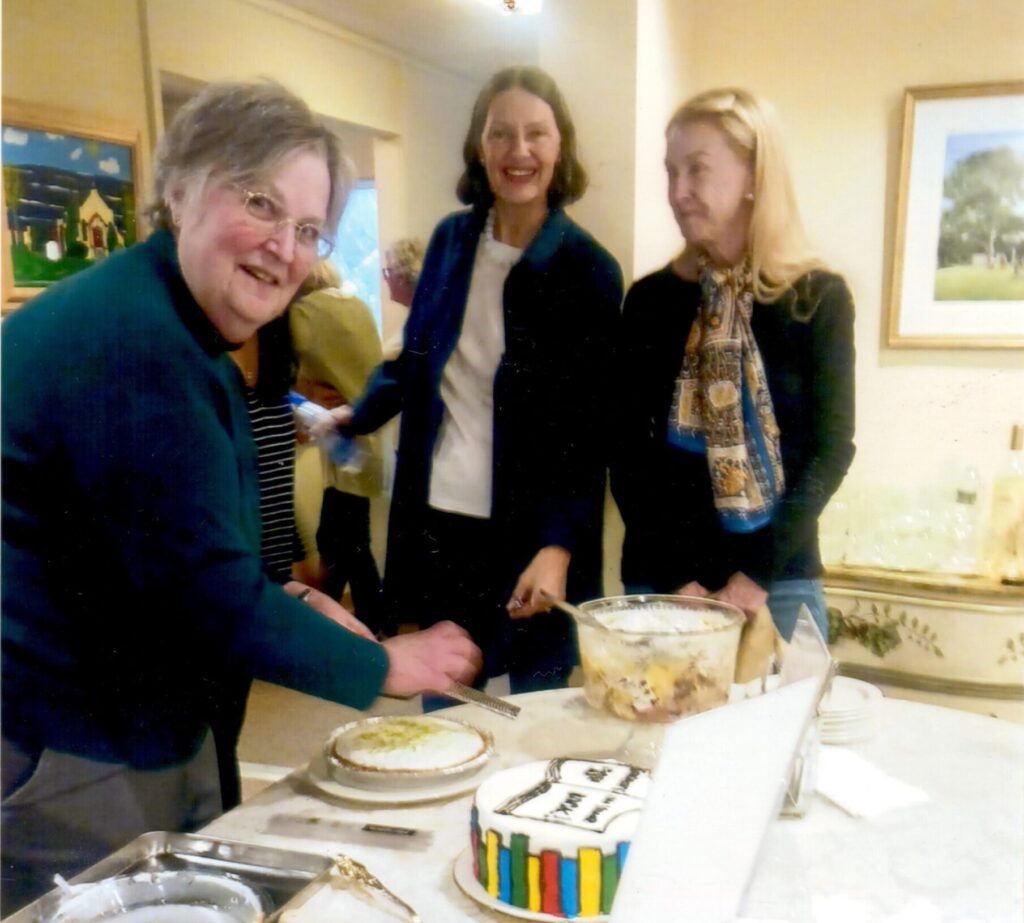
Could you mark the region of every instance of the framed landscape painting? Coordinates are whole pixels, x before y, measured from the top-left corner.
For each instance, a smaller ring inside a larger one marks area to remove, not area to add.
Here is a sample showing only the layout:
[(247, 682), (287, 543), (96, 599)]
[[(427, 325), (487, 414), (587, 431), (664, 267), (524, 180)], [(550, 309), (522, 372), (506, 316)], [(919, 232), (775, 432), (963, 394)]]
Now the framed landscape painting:
[(1024, 348), (1024, 80), (997, 84), (920, 87), (906, 90), (894, 257), (888, 322), (888, 344), (893, 347)]
[(4, 225), (4, 302), (21, 302), (53, 283), (82, 270), (136, 241), (138, 232), (138, 135), (122, 128), (94, 126), (80, 117), (50, 114), (5, 99), (2, 112), (2, 146)]

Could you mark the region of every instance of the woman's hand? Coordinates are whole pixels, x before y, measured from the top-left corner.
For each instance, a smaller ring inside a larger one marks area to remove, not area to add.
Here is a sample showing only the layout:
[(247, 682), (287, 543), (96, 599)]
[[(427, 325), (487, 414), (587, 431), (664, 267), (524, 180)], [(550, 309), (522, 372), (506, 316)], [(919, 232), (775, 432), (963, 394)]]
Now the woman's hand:
[(697, 581), (690, 581), (690, 582), (676, 590), (676, 595), (700, 597), (707, 597), (711, 595), (707, 589)]
[(310, 589), (309, 594), (304, 597), (302, 601), (318, 612), (342, 627), (360, 636), (372, 641), (377, 640), (369, 628), (328, 595), (293, 579), (284, 585), (284, 589), (289, 595), (296, 597)]
[(547, 611), (550, 607), (541, 594), (541, 590), (559, 599), (565, 599), (568, 566), (571, 558), (570, 552), (561, 546), (551, 545), (540, 549), (520, 576), (506, 608), (512, 618), (524, 618), (529, 617), (541, 611)]
[(390, 664), (383, 688), (384, 694), (405, 697), (427, 691), (444, 692), (455, 681), (470, 683), (480, 671), (482, 664), (482, 653), (463, 629), (449, 621), (442, 621), (425, 630), (399, 635), (387, 639), (382, 643), (388, 654)]
[(715, 593), (711, 594), (712, 598), (731, 604), (742, 610), (749, 620), (753, 619), (759, 610), (766, 605), (768, 594), (766, 590), (742, 572), (736, 572), (729, 579), (726, 585)]
[[(343, 404), (339, 407), (335, 407), (331, 408), (331, 416), (334, 417), (334, 425), (343, 430), (348, 424), (352, 422), (352, 408), (347, 404)], [(315, 426), (312, 431), (314, 435), (322, 435), (331, 427), (325, 426), (323, 427)]]

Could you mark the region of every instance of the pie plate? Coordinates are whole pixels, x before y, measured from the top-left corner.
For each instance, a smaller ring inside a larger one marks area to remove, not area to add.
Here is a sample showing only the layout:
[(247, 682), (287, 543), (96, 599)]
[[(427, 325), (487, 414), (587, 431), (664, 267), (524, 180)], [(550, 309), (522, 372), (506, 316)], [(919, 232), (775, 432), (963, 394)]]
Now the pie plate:
[(462, 721), (430, 715), (380, 716), (351, 722), (334, 730), (324, 744), (323, 755), (327, 772), (331, 778), (345, 786), (373, 790), (406, 790), (459, 782), (479, 771), (493, 755), (493, 741), (490, 734)]

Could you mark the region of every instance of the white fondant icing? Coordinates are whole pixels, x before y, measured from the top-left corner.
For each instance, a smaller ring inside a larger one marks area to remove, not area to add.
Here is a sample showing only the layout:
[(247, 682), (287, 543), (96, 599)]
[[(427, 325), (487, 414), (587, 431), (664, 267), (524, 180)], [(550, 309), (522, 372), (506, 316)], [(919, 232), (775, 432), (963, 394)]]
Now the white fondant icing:
[(604, 854), (615, 854), (619, 844), (629, 841), (638, 823), (649, 776), (646, 771), (612, 761), (556, 760), (527, 763), (498, 773), (481, 784), (475, 796), (479, 827), (484, 835), (490, 830), (499, 833), (505, 846), (510, 845), (512, 833), (529, 837), (529, 853), (535, 855), (545, 850), (554, 850), (573, 859), (581, 847), (599, 848)]

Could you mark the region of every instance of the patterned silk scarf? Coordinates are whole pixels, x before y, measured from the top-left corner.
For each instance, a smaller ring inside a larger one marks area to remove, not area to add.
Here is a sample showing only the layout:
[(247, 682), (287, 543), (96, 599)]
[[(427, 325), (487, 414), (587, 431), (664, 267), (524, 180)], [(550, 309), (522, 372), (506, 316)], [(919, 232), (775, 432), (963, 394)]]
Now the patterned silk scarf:
[(719, 270), (703, 258), (698, 266), (703, 299), (687, 339), (681, 372), (677, 379), (669, 422), (669, 442), (687, 451), (706, 453), (716, 509), (724, 529), (733, 532), (751, 532), (768, 523), (784, 488), (780, 438), (762, 359), (750, 326), (753, 297), (749, 264)]

